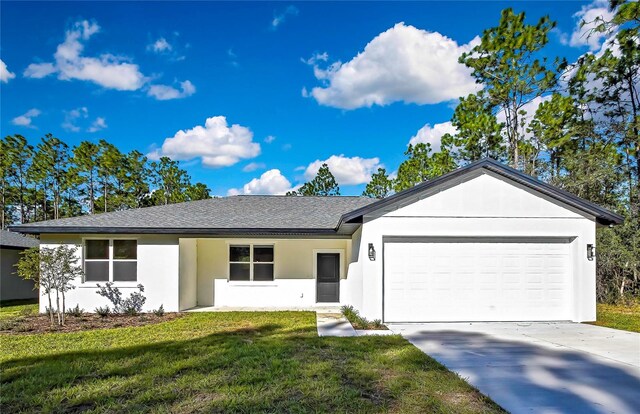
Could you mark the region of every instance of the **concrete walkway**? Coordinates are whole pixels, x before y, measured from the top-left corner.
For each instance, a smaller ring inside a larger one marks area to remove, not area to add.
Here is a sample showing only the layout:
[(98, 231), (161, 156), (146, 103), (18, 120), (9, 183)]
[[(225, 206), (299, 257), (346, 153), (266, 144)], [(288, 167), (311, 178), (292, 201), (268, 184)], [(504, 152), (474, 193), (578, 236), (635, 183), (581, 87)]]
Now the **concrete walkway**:
[(356, 332), (348, 320), (340, 313), (327, 313), (317, 312), (317, 324), (318, 336), (350, 337), (357, 336)]
[(526, 413), (640, 413), (640, 334), (582, 324), (570, 323), (434, 323), (430, 324), (390, 324), (389, 328), (407, 339), (417, 347), (458, 374), (513, 414)]

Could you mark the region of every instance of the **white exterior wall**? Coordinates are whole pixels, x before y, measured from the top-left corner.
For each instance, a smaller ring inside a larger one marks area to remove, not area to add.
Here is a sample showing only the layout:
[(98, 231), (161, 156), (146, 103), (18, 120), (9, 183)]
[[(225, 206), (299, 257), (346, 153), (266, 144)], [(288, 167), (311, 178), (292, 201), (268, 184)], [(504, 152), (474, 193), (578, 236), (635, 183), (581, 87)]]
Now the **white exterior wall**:
[[(554, 237), (571, 238), (574, 295), (572, 307), (573, 321), (595, 321), (595, 261), (588, 261), (586, 257), (586, 244), (595, 244), (595, 220), (583, 216), (527, 190), (515, 186), (487, 173), (419, 201), (380, 216), (365, 217), (361, 235), (360, 256), (362, 279), (362, 304), (353, 303), (367, 319), (382, 319), (383, 269), (383, 236), (439, 236), (482, 237)], [(368, 243), (373, 243), (377, 254), (376, 261), (369, 261), (367, 257)]]
[[(197, 243), (197, 306), (233, 307), (272, 307), (276, 308), (297, 307), (311, 307), (316, 305), (315, 254), (319, 252), (335, 252), (341, 254), (341, 278), (340, 295), (341, 303), (346, 303), (345, 298), (351, 297), (351, 286), (345, 283), (351, 254), (351, 240), (345, 239), (270, 239), (200, 238)], [(229, 269), (229, 244), (274, 244), (274, 281), (268, 282), (228, 281)]]
[[(84, 238), (134, 238), (138, 240), (137, 261), (137, 282), (115, 282), (113, 286), (119, 288), (125, 297), (133, 291), (137, 290), (136, 286), (141, 283), (145, 289), (144, 293), (146, 300), (143, 311), (150, 311), (163, 305), (166, 312), (174, 312), (179, 310), (179, 249), (178, 238), (174, 236), (152, 235), (52, 235), (42, 234), (40, 247), (54, 248), (62, 244), (69, 244), (78, 246), (78, 257), (82, 259), (82, 244)], [(96, 293), (98, 289), (95, 282), (83, 282), (79, 277), (74, 284), (76, 288), (66, 293), (66, 307), (70, 308), (78, 305), (88, 312), (93, 312), (96, 307), (103, 306), (111, 306), (109, 301)], [(44, 312), (48, 304), (46, 296), (41, 295), (40, 304), (40, 312)]]

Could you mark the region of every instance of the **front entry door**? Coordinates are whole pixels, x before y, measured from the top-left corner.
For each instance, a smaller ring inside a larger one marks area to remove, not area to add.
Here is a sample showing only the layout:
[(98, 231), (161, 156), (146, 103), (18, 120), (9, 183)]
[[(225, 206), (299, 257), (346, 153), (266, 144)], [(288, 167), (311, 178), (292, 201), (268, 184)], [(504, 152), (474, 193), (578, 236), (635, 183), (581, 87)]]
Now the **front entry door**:
[(339, 257), (339, 253), (317, 253), (317, 302), (326, 302), (335, 303), (339, 302), (340, 263)]

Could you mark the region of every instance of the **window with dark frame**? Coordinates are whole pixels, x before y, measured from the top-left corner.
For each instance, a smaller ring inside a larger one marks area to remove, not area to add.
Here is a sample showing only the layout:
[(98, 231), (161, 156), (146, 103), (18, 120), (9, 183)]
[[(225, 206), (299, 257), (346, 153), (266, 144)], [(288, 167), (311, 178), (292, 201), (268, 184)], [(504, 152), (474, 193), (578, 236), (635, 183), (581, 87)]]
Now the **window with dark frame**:
[(87, 239), (85, 243), (84, 272), (86, 282), (133, 282), (137, 281), (137, 240), (125, 239)]
[(231, 245), (229, 248), (229, 281), (274, 281), (274, 245)]

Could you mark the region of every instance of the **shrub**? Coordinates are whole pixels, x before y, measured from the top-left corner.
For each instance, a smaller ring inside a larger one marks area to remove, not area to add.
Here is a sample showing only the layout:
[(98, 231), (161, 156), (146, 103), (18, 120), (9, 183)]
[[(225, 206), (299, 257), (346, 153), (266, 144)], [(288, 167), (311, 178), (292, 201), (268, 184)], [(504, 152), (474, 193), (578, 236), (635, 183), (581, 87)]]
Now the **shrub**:
[(67, 315), (73, 316), (76, 317), (80, 317), (84, 313), (84, 309), (80, 308), (79, 305), (77, 305), (73, 308), (71, 308), (66, 311)]
[(106, 317), (110, 315), (111, 313), (110, 308), (107, 306), (103, 306), (105, 307), (99, 307), (95, 308), (95, 313), (102, 317)]
[(341, 308), (342, 312), (352, 325), (356, 329), (386, 329), (385, 326), (379, 318), (371, 322), (366, 319), (360, 315), (358, 311), (354, 309), (352, 305), (346, 305)]
[(156, 316), (161, 317), (165, 315), (165, 311), (163, 305), (161, 304), (159, 308), (154, 310), (153, 311), (153, 312)]
[(113, 312), (129, 315), (138, 315), (142, 310), (143, 306), (146, 301), (146, 297), (142, 293), (145, 287), (141, 284), (138, 285), (139, 292), (133, 292), (127, 298), (123, 299), (122, 294), (118, 288), (114, 288), (112, 282), (108, 282), (103, 286), (97, 285), (100, 290), (96, 292), (101, 296), (105, 297), (113, 304)]
[(26, 316), (30, 316), (34, 313), (33, 312), (32, 308), (29, 307), (25, 307), (20, 310), (20, 315), (26, 317)]

